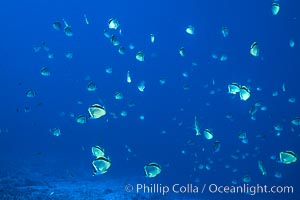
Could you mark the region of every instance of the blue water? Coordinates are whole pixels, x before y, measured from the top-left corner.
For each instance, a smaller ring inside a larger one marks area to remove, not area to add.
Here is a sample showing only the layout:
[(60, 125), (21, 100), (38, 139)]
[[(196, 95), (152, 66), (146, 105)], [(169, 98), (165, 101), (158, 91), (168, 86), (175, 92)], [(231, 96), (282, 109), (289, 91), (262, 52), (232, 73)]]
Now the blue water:
[[(299, 154), (300, 127), (292, 124), (290, 120), (300, 116), (299, 101), (300, 48), (299, 2), (295, 0), (279, 1), (281, 9), (275, 17), (271, 11), (272, 1), (227, 1), (223, 0), (199, 1), (112, 1), (12, 1), (0, 1), (1, 45), (0, 82), (1, 86), (0, 145), (0, 194), (1, 199), (249, 199), (299, 199), (299, 162), (284, 164), (279, 162), (279, 152), (289, 150)], [(211, 185), (238, 186), (244, 185), (293, 186), (293, 192), (276, 194), (225, 194), (206, 190), (201, 194), (202, 187)], [(170, 192), (164, 197), (161, 192), (137, 191), (137, 184), (159, 184), (170, 188), (177, 183), (181, 185), (192, 184), (199, 187), (199, 192)], [(100, 145), (111, 161), (111, 166), (104, 175), (93, 176), (91, 146)], [(104, 29), (108, 30), (109, 18), (116, 18), (121, 23), (118, 30), (109, 32), (115, 34), (126, 49), (124, 56), (118, 53), (118, 49), (103, 34)], [(87, 108), (94, 103), (103, 105), (108, 113), (100, 119), (89, 119), (86, 124), (77, 124), (75, 118), (79, 115), (89, 116)], [(252, 96), (246, 101), (240, 100), (239, 95), (229, 95), (227, 85), (234, 82), (247, 86)], [(150, 179), (145, 177), (144, 166), (151, 162), (157, 162), (163, 170), (157, 177)], [(51, 23), (64, 20), (72, 27), (73, 37), (66, 36), (63, 31), (54, 30)], [(265, 112), (259, 109), (255, 115), (256, 120), (252, 120), (249, 110), (257, 101), (267, 108)], [(256, 58), (249, 53), (250, 46), (255, 41), (259, 44), (260, 54)], [(211, 140), (206, 140), (202, 132), (207, 128), (211, 129), (215, 137)], [(50, 51), (41, 50), (36, 53), (32, 47), (41, 45), (44, 40)], [(196, 115), (202, 135), (197, 137), (193, 128)], [(51, 73), (49, 77), (40, 76), (40, 67), (48, 67)], [(135, 60), (135, 54), (139, 51), (145, 52), (145, 62)], [(249, 142), (245, 145), (237, 137), (242, 132), (246, 132)], [(262, 160), (268, 176), (263, 176), (258, 167), (258, 160)], [(195, 26), (195, 35), (189, 35), (184, 31), (189, 24)], [(97, 84), (97, 90), (93, 92), (86, 90), (90, 80)], [(59, 137), (53, 136), (48, 130), (59, 127), (62, 133)], [(32, 89), (37, 93), (34, 98), (25, 97), (27, 89)], [(222, 25), (230, 29), (228, 37), (224, 38), (221, 32)], [(221, 141), (220, 152), (214, 152), (213, 146), (215, 141)], [(228, 56), (227, 61), (212, 58), (212, 54)], [(137, 87), (141, 81), (145, 81), (145, 90), (141, 93)], [(279, 136), (273, 127), (279, 124), (284, 127)], [(132, 184), (135, 190), (128, 193), (123, 189), (128, 184)], [(124, 97), (121, 101), (114, 98), (115, 92), (121, 92)], [(127, 70), (132, 74), (132, 83), (126, 83)], [(65, 58), (64, 54), (70, 50), (74, 55), (72, 59)], [(245, 184), (242, 179), (246, 175), (251, 176), (251, 181)], [(178, 50), (185, 47), (185, 56), (181, 57)], [(155, 34), (155, 43), (150, 43), (150, 34)], [(114, 71), (110, 74), (104, 72), (109, 66)], [(128, 112), (126, 118), (119, 114), (124, 110)], [(277, 178), (273, 175), (279, 171), (283, 177)], [(295, 47), (290, 47), (289, 40), (295, 41)], [(48, 53), (53, 53), (54, 59), (48, 59)], [(132, 51), (128, 47), (131, 43), (136, 47)], [(165, 85), (159, 84), (161, 79), (166, 79)], [(90, 24), (84, 22), (85, 13)], [(238, 159), (233, 159), (232, 154), (238, 154)], [(295, 102), (289, 102), (289, 98), (295, 98)], [(134, 103), (135, 107), (128, 107), (129, 103)], [(277, 90), (278, 96), (271, 95)], [(281, 90), (284, 83), (286, 91)]]

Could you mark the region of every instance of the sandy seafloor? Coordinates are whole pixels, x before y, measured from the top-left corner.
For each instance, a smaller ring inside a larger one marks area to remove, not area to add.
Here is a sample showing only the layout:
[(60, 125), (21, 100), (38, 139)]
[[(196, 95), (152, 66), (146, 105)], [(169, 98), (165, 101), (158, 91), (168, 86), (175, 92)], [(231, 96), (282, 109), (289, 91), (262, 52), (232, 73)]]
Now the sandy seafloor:
[(59, 168), (58, 166), (58, 162), (41, 160), (33, 158), (32, 160), (21, 161), (5, 160), (0, 160), (0, 200), (9, 200), (14, 199), (18, 200), (49, 199), (53, 200), (68, 199), (96, 200), (121, 199), (135, 200), (144, 199), (186, 199), (186, 197), (176, 197), (169, 195), (163, 196), (159, 194), (140, 194), (135, 192), (127, 193), (124, 188), (129, 183), (145, 182), (145, 177), (133, 177), (125, 175), (121, 177), (113, 177), (106, 175), (92, 176), (92, 167), (90, 173), (83, 173), (81, 169)]
[(92, 173), (86, 173), (82, 171), (82, 168), (60, 168), (58, 162), (54, 161), (39, 160), (39, 159), (34, 158), (31, 160), (22, 161), (2, 160), (0, 162), (1, 166), (0, 171), (0, 200), (36, 200), (34, 199), (44, 200), (48, 199), (55, 200), (61, 200), (65, 199), (76, 200), (115, 200), (145, 200), (164, 199), (168, 200), (185, 199), (197, 199), (201, 200), (212, 199), (231, 199), (235, 200), (248, 199), (270, 199), (274, 200), (279, 199), (293, 199), (292, 196), (287, 196), (283, 195), (275, 196), (266, 194), (253, 196), (246, 194), (210, 194), (204, 193), (190, 194), (186, 193), (182, 194), (177, 194), (170, 192), (165, 195), (158, 193), (150, 193), (138, 192), (134, 190), (131, 192), (126, 192), (125, 187), (128, 184), (134, 185), (138, 183), (145, 183), (149, 185), (156, 182), (153, 182), (144, 176), (136, 177), (128, 175), (112, 177), (108, 175), (92, 176)]
[(84, 175), (72, 170), (72, 172), (65, 169), (57, 169), (55, 163), (48, 163), (43, 167), (40, 162), (34, 161), (14, 161), (16, 162), (8, 161), (1, 161), (0, 182), (0, 200), (13, 199), (18, 199), (23, 200), (28, 199), (50, 199), (54, 200), (63, 199), (89, 199), (93, 200), (120, 199), (162, 199), (160, 198), (156, 198), (155, 195), (150, 195), (131, 193), (126, 193), (124, 186), (129, 182), (136, 181), (136, 178), (128, 177), (120, 177), (110, 178), (109, 176), (105, 177), (96, 176), (96, 177)]

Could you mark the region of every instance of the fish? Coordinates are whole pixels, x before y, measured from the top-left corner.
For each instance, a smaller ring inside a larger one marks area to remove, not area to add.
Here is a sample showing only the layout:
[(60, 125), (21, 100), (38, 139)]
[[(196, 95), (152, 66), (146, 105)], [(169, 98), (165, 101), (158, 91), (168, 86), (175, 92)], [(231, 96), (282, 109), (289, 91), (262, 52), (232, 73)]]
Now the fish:
[(48, 59), (54, 59), (54, 54), (52, 53), (48, 53)]
[(291, 103), (295, 103), (296, 102), (296, 98), (292, 97), (288, 99), (288, 102)]
[(292, 49), (295, 45), (295, 41), (292, 39), (290, 39), (289, 41), (289, 45)]
[(89, 82), (87, 86), (87, 90), (91, 92), (94, 91), (98, 90), (97, 89), (96, 84), (94, 81), (90, 81), (92, 82)]
[(242, 86), (240, 89), (240, 99), (244, 101), (248, 100), (250, 97), (250, 91), (246, 86)]
[(70, 37), (74, 35), (73, 34), (72, 30), (70, 26), (68, 26), (64, 28), (65, 35)]
[(188, 25), (186, 29), (186, 33), (191, 34), (189, 35), (194, 35), (195, 34), (195, 30), (194, 26), (190, 25)]
[(278, 91), (274, 91), (272, 94), (273, 97), (279, 96), (277, 95), (279, 94)]
[(209, 140), (213, 139), (213, 134), (211, 130), (207, 129), (204, 130), (204, 135), (207, 140)]
[(76, 118), (76, 122), (80, 124), (85, 124), (87, 122), (87, 118), (83, 115), (78, 115)]
[(105, 71), (106, 73), (111, 74), (113, 69), (111, 68), (113, 67), (109, 67), (105, 69)]
[(221, 145), (220, 140), (219, 142), (218, 140), (214, 142), (214, 147), (213, 145), (214, 149), (214, 152), (219, 152), (221, 147)]
[(161, 166), (158, 164), (154, 162), (152, 162), (144, 166), (144, 169), (146, 177), (150, 178), (154, 178), (155, 177), (159, 174), (160, 174), (162, 170), (161, 171)]
[(214, 53), (213, 52), (211, 56), (214, 60), (218, 59), (218, 55)]
[(251, 46), (250, 47), (250, 54), (255, 57), (259, 56), (259, 46), (257, 42), (253, 42)]
[(60, 31), (62, 30), (62, 26), (60, 22), (56, 21), (57, 22), (53, 22), (52, 26), (55, 30)]
[(113, 46), (118, 46), (120, 43), (118, 39), (117, 40), (117, 36), (113, 35), (112, 35), (110, 39), (111, 42)]
[(60, 129), (58, 128), (52, 128), (54, 129), (49, 129), (49, 132), (53, 135), (58, 137), (59, 136), (62, 134)]
[(223, 62), (224, 61), (228, 60), (228, 56), (226, 54), (222, 54), (224, 55), (221, 55), (220, 60), (221, 61)]
[(273, 1), (271, 10), (273, 15), (277, 15), (278, 14), (280, 10), (280, 6), (278, 2), (274, 2)]
[(238, 137), (241, 141), (242, 143), (247, 144), (248, 142), (247, 134), (245, 132), (241, 132), (243, 133), (240, 133)]
[(88, 109), (89, 115), (90, 113), (90, 118), (93, 119), (97, 119), (105, 115), (106, 115), (106, 111), (104, 107), (98, 104), (95, 104), (91, 105)]
[(83, 15), (85, 23), (88, 25), (90, 24), (90, 23), (85, 13), (84, 16)]
[(247, 174), (248, 175), (244, 175), (242, 179), (244, 183), (248, 183), (251, 182), (251, 176)]
[(32, 98), (36, 96), (36, 92), (32, 89), (28, 89), (26, 92), (26, 96), (29, 98)]
[(258, 160), (258, 165), (259, 169), (264, 177), (265, 175), (266, 177), (267, 173), (263, 164), (261, 160)]
[(93, 175), (95, 176), (96, 175), (100, 175), (106, 173), (108, 169), (109, 169), (111, 165), (111, 161), (108, 158), (104, 157), (99, 157), (95, 159), (92, 163), (93, 169), (94, 167), (94, 171)]
[(124, 46), (120, 46), (118, 50), (119, 54), (124, 55), (125, 53), (125, 47)]
[(116, 92), (114, 97), (115, 97), (116, 100), (120, 100), (123, 99), (123, 94), (120, 92)]
[(285, 164), (289, 164), (293, 163), (297, 161), (297, 156), (294, 152), (290, 150), (287, 150), (279, 153), (280, 161), (278, 162)]
[(161, 78), (159, 81), (160, 85), (164, 85), (166, 83), (166, 79), (165, 78)]
[(131, 83), (132, 81), (130, 73), (130, 71), (127, 71), (127, 75), (126, 79), (127, 83)]
[(50, 70), (46, 67), (42, 67), (40, 71), (40, 74), (43, 76), (50, 76), (51, 74)]
[(154, 34), (150, 34), (150, 39), (151, 43), (154, 43), (155, 41), (155, 35)]
[(108, 22), (108, 28), (110, 29), (114, 29), (114, 30), (118, 29), (120, 25), (119, 21), (115, 18), (110, 18)]
[(276, 173), (275, 171), (274, 177), (279, 179), (282, 178), (282, 173), (277, 171)]
[(138, 86), (138, 90), (141, 92), (144, 92), (145, 86), (145, 81), (141, 81)]
[(73, 33), (71, 27), (66, 21), (67, 20), (63, 19), (64, 25), (65, 25), (64, 30), (65, 35), (69, 37), (73, 36)]
[(113, 36), (112, 35), (108, 30), (104, 29), (103, 33), (106, 38), (109, 39)]
[(286, 92), (286, 84), (284, 82), (282, 85), (282, 91), (285, 92)]
[(221, 32), (222, 32), (223, 37), (227, 37), (229, 34), (229, 28), (226, 26), (222, 26)]
[(195, 135), (197, 136), (201, 135), (199, 124), (197, 120), (197, 116), (195, 116), (194, 119), (194, 125), (193, 129), (195, 130)]
[(136, 49), (135, 48), (134, 44), (130, 43), (128, 46), (130, 50)]
[(258, 110), (258, 106), (254, 105), (250, 107), (252, 108), (249, 109), (249, 114), (252, 116), (254, 116)]
[(120, 114), (122, 117), (126, 117), (127, 115), (127, 111), (124, 110), (120, 112)]
[(97, 146), (93, 146), (92, 149), (92, 153), (94, 157), (95, 155), (96, 159), (102, 157), (104, 157), (105, 153), (104, 154), (104, 149), (100, 148), (102, 147)]
[(143, 52), (142, 51), (138, 51), (136, 54), (136, 59), (141, 62), (142, 62), (145, 60), (144, 56), (145, 57)]
[(184, 57), (185, 55), (185, 49), (186, 48), (182, 47), (179, 49), (179, 53), (181, 57)]
[(300, 117), (295, 117), (295, 118), (291, 120), (291, 123), (296, 126), (300, 126)]
[(66, 52), (65, 55), (66, 58), (71, 59), (73, 58), (73, 52)]
[(236, 94), (240, 92), (240, 85), (236, 83), (232, 83), (228, 85), (228, 93), (232, 94)]

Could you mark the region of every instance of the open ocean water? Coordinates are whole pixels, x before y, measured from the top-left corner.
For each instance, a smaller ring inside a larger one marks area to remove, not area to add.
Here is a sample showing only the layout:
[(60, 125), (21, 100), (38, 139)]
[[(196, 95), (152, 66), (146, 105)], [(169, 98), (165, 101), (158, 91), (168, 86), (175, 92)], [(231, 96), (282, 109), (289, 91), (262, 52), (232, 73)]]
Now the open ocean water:
[(194, 199), (275, 199), (293, 200), (300, 199), (299, 171), (300, 137), (300, 46), (300, 2), (296, 0), (265, 0), (241, 1), (233, 0), (139, 1), (135, 0), (121, 1), (83, 1), (33, 0), (25, 1), (0, 1), (0, 53), (1, 57), (0, 68), (1, 101), (0, 112), (0, 200), (48, 199), (52, 200), (67, 199), (99, 200)]

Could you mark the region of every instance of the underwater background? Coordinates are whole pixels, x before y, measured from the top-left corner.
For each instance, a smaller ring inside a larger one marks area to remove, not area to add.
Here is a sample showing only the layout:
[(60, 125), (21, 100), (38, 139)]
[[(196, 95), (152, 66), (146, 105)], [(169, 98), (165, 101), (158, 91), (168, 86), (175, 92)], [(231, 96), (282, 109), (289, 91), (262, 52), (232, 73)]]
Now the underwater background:
[[(139, 1), (135, 0), (121, 1), (71, 1), (43, 0), (19, 1), (0, 1), (0, 19), (1, 23), (0, 40), (0, 83), (1, 87), (0, 122), (0, 199), (270, 199), (299, 199), (299, 163), (296, 159), (300, 153), (300, 120), (299, 94), (300, 76), (300, 37), (299, 8), (300, 4), (297, 0), (275, 1), (269, 0), (237, 1), (233, 0)], [(259, 185), (278, 186), (279, 190), (273, 193), (263, 192), (256, 194), (250, 191), (225, 193), (209, 191), (208, 186), (256, 186)], [(101, 147), (110, 166), (105, 173), (93, 176), (94, 169), (92, 163), (95, 159), (91, 149), (96, 146)], [(106, 110), (106, 115), (94, 120), (87, 108), (97, 103)], [(243, 100), (239, 94), (231, 94), (228, 88), (234, 82), (251, 96)], [(146, 177), (145, 166), (154, 162), (162, 171), (154, 177)], [(108, 28), (110, 19), (118, 20), (120, 26), (115, 29)], [(285, 164), (279, 155), (284, 152), (294, 161)], [(171, 190), (166, 194), (153, 190), (166, 186)], [(183, 187), (182, 191), (171, 191), (175, 183)], [(278, 191), (285, 186), (293, 186), (293, 191)], [(137, 54), (141, 50), (144, 61), (137, 60)], [(70, 27), (73, 35), (67, 35), (65, 27)], [(149, 188), (136, 189), (140, 184)], [(256, 48), (254, 54), (250, 52), (251, 46)], [(129, 71), (132, 82), (127, 81)], [(54, 25), (58, 21), (61, 27)], [(54, 130), (59, 130), (57, 137)], [(188, 191), (190, 185), (194, 190)]]

